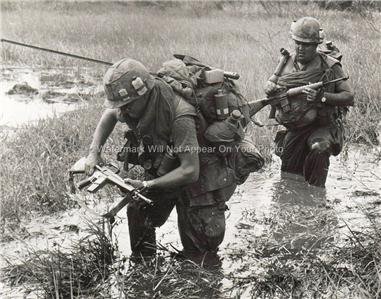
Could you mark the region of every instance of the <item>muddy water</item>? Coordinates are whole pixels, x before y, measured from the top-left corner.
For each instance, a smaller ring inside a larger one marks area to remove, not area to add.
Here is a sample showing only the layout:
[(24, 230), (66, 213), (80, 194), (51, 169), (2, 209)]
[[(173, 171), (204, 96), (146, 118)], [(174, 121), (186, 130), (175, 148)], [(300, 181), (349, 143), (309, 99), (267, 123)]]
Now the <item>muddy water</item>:
[[(327, 244), (341, 245), (353, 231), (365, 232), (373, 225), (379, 225), (381, 209), (381, 149), (358, 148), (352, 147), (343, 157), (332, 157), (330, 171), (325, 190), (308, 186), (297, 177), (283, 177), (279, 171), (279, 160), (274, 156), (274, 162), (261, 172), (252, 174), (244, 185), (240, 186), (228, 204), (226, 233), (224, 241), (220, 247), (220, 255), (223, 260), (222, 267), (225, 277), (222, 282), (221, 290), (228, 298), (237, 294), (226, 292), (234, 283), (234, 278), (247, 278), (254, 273), (259, 275), (266, 271), (265, 266), (257, 257), (258, 251), (263, 256), (272, 256), (275, 250), (283, 250), (291, 261), (299, 250), (318, 253)], [(0, 126), (13, 127), (26, 122), (76, 109), (82, 101), (73, 99), (74, 95), (97, 93), (97, 84), (89, 79), (80, 78), (72, 70), (62, 77), (62, 71), (47, 71), (37, 70), (8, 68), (3, 70), (0, 82), (1, 108)], [(16, 234), (12, 232), (12, 228), (7, 228), (5, 236), (10, 238), (2, 242), (2, 255), (0, 259), (0, 267), (6, 266), (6, 256), (13, 261), (22, 258), (28, 250), (60, 248), (68, 248), (73, 241), (85, 235), (86, 219), (94, 221), (99, 220), (98, 216), (107, 210), (107, 203), (99, 203), (99, 199), (84, 193), (79, 195), (73, 195), (78, 202), (88, 202), (80, 208), (54, 215), (34, 217), (32, 221), (22, 225), (22, 230)], [(168, 248), (174, 247), (181, 249), (177, 228), (176, 214), (174, 210), (167, 222), (157, 230), (158, 241)], [(113, 231), (113, 239), (124, 256), (130, 255), (129, 237), (124, 208), (117, 217), (117, 225)], [(37, 95), (5, 95), (17, 83), (27, 82), (29, 86), (39, 91)], [(22, 288), (10, 288), (0, 283), (0, 298), (23, 298)], [(248, 288), (239, 291), (242, 298), (250, 297)], [(272, 246), (263, 248), (263, 240)], [(36, 297), (36, 294), (29, 294), (28, 298)]]
[[(283, 177), (279, 171), (279, 161), (275, 158), (275, 162), (262, 172), (252, 174), (244, 185), (240, 186), (228, 204), (226, 237), (220, 248), (220, 255), (223, 259), (222, 269), (225, 275), (221, 289), (228, 298), (237, 294), (225, 291), (234, 286), (233, 279), (249, 277), (253, 273), (259, 274), (266, 271), (262, 261), (256, 259), (256, 253), (262, 250), (262, 256), (266, 256), (261, 247), (261, 239), (273, 245), (274, 250), (284, 250), (288, 259), (292, 260), (295, 254), (301, 250), (318, 253), (325, 245), (333, 243), (338, 246), (350, 236), (350, 230), (366, 232), (373, 224), (380, 225), (381, 203), (381, 167), (379, 151), (362, 148), (353, 148), (348, 153), (346, 159), (335, 157), (331, 158), (331, 166), (326, 190), (308, 186), (297, 177)], [(84, 234), (85, 219), (97, 219), (97, 213), (102, 213), (108, 208), (104, 203), (93, 206), (89, 209), (85, 207), (52, 216), (39, 217), (24, 227), (24, 235), (15, 240), (3, 244), (3, 254), (21, 257), (28, 247), (44, 249), (56, 246), (64, 248)], [(175, 210), (166, 223), (157, 230), (158, 241), (169, 249), (173, 246), (181, 250), (177, 229)], [(130, 252), (127, 222), (124, 208), (117, 217), (118, 224), (113, 231), (113, 238), (122, 254), (128, 256)], [(4, 289), (3, 298), (16, 298), (21, 295), (20, 289), (11, 289), (3, 285)], [(250, 297), (248, 288), (239, 291), (241, 298)], [(87, 203), (98, 202), (98, 199), (86, 196)], [(273, 254), (272, 249), (267, 248), (269, 258)], [(84, 198), (81, 194), (76, 199), (83, 202)], [(5, 265), (5, 259), (1, 259), (1, 266)]]
[[(32, 122), (42, 118), (58, 116), (67, 111), (77, 109), (79, 105), (86, 103), (83, 96), (100, 92), (100, 84), (87, 76), (85, 69), (80, 71), (73, 69), (35, 69), (19, 67), (2, 67), (0, 77), (0, 129), (11, 129), (23, 124)], [(12, 91), (16, 84), (22, 85), (20, 90)]]

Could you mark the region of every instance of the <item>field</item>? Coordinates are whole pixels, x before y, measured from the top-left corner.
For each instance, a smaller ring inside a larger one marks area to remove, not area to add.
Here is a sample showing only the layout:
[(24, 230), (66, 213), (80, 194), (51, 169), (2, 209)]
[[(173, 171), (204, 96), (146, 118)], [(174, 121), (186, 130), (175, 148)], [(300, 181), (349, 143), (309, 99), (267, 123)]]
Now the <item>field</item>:
[[(343, 53), (343, 67), (350, 77), (350, 82), (355, 93), (355, 105), (347, 116), (347, 151), (350, 144), (363, 143), (370, 147), (376, 145), (381, 118), (380, 38), (381, 18), (379, 12), (360, 6), (355, 11), (325, 10), (314, 4), (262, 2), (229, 2), (225, 3), (203, 2), (166, 3), (162, 2), (141, 3), (113, 2), (77, 2), (41, 1), (15, 2), (1, 1), (1, 27), (2, 37), (26, 43), (112, 62), (125, 57), (131, 57), (141, 61), (154, 72), (175, 53), (188, 54), (210, 65), (237, 72), (241, 75), (238, 84), (243, 94), (249, 100), (263, 98), (263, 84), (273, 71), (282, 47), (292, 50), (293, 45), (288, 32), (291, 21), (305, 15), (319, 18), (328, 40), (332, 40)], [(93, 131), (102, 111), (102, 95), (85, 98), (89, 103), (88, 107), (66, 114), (62, 117), (44, 120), (20, 128), (12, 138), (2, 140), (0, 147), (0, 205), (2, 229), (13, 226), (37, 215), (70, 208), (76, 205), (67, 194), (67, 186), (61, 183), (67, 180), (66, 169), (81, 156), (86, 155)], [(4, 66), (25, 66), (44, 69), (75, 69), (77, 73), (90, 72), (97, 84), (101, 84), (105, 67), (74, 59), (2, 43), (1, 62)], [(255, 139), (270, 163), (272, 142), (276, 128), (269, 126), (255, 130)], [(110, 143), (119, 145), (121, 141), (121, 127), (112, 136)], [(268, 123), (267, 110), (259, 113), (258, 117), (263, 123)]]

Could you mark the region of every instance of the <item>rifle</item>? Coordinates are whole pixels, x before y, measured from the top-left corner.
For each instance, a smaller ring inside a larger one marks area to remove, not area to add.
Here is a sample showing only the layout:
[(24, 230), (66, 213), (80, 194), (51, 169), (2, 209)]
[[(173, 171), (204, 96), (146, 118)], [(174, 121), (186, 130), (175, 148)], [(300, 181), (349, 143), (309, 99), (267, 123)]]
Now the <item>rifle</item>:
[[(182, 60), (186, 65), (193, 65), (198, 66), (203, 68), (207, 68), (211, 70), (216, 69), (204, 63), (193, 57), (188, 55), (178, 54), (174, 54), (173, 56), (178, 59)], [(224, 77), (236, 80), (240, 78), (240, 76), (238, 73), (234, 72), (226, 71), (222, 71)]]
[[(74, 58), (88, 61), (110, 66), (114, 63), (87, 57), (55, 50), (50, 49), (29, 44), (19, 42), (7, 39), (1, 38), (0, 41), (2, 42), (30, 48), (51, 53), (62, 55)], [(174, 57), (183, 60), (185, 64), (191, 64), (196, 65), (201, 67), (205, 67), (211, 69), (215, 69), (210, 66), (202, 63), (198, 60), (190, 56), (178, 54), (174, 54)], [(238, 73), (232, 72), (224, 71), (223, 74), (226, 78), (235, 79), (236, 81), (240, 77)]]
[(11, 40), (5, 39), (2, 38), (0, 41), (3, 42), (12, 44), (16, 45), (30, 48), (48, 52), (66, 56), (70, 57), (84, 60), (97, 63), (111, 66), (113, 63), (100, 60), (86, 57), (74, 54), (59, 51), (41, 47), (31, 45)]
[[(113, 219), (118, 212), (127, 204), (132, 200), (141, 200), (150, 205), (154, 204), (151, 200), (143, 195), (131, 185), (125, 182), (122, 177), (118, 176), (119, 168), (114, 164), (110, 163), (104, 166), (96, 165), (94, 173), (89, 177), (81, 181), (77, 185), (78, 189), (83, 189), (87, 187), (87, 191), (91, 193), (95, 193), (109, 183), (117, 186), (124, 191), (126, 191), (128, 194), (120, 201), (107, 213), (102, 215), (102, 217)], [(87, 158), (83, 157), (75, 163), (69, 171), (70, 181), (73, 181), (73, 174), (85, 174), (85, 164)]]
[(304, 85), (299, 87), (291, 88), (284, 93), (284, 96), (280, 96), (275, 98), (266, 98), (252, 101), (248, 102), (250, 112), (250, 116), (254, 115), (267, 105), (276, 105), (280, 104), (282, 107), (286, 107), (288, 104), (288, 98), (298, 95), (302, 93), (304, 89), (309, 88), (316, 90), (321, 88), (329, 84), (347, 80), (349, 79), (349, 75), (345, 77), (343, 77), (329, 81), (324, 82), (322, 81), (315, 83)]

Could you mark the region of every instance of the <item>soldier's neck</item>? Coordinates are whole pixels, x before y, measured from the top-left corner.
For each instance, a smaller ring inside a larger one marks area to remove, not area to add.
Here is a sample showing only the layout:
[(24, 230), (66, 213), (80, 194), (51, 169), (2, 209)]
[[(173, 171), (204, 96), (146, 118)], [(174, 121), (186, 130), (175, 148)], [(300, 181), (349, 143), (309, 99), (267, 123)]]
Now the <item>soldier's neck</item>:
[(317, 68), (321, 65), (319, 63), (320, 61), (318, 55), (315, 55), (313, 59), (308, 62), (304, 63), (297, 61), (297, 64), (299, 68), (301, 71), (308, 70), (315, 68)]

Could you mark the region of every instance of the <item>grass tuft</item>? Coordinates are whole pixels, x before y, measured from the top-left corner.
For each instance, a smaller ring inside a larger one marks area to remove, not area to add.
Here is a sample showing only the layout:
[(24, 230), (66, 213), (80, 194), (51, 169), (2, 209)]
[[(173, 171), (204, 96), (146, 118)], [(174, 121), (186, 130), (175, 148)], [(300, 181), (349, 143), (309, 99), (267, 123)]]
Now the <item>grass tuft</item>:
[(93, 223), (89, 223), (87, 231), (87, 235), (79, 240), (69, 249), (61, 248), (57, 245), (54, 249), (40, 250), (36, 251), (30, 248), (26, 257), (21, 264), (15, 264), (8, 260), (9, 265), (3, 270), (10, 286), (24, 285), (36, 288), (36, 291), (42, 292), (46, 298), (71, 298), (88, 294), (97, 294), (100, 290), (96, 287), (106, 281), (111, 272), (111, 268), (114, 258), (114, 249), (110, 240), (105, 233), (102, 227)]

